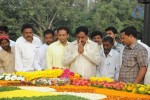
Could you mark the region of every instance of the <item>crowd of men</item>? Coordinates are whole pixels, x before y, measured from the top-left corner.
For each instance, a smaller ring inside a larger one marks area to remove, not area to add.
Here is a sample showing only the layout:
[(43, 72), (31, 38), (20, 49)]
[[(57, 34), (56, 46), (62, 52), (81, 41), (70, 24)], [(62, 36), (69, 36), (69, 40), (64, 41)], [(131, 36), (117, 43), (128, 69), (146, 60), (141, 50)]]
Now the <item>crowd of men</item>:
[(69, 34), (69, 29), (66, 27), (60, 27), (55, 31), (48, 29), (43, 32), (44, 42), (43, 45), (39, 37), (34, 34), (32, 25), (28, 24), (24, 24), (21, 29), (22, 36), (18, 38), (15, 42), (9, 39), (8, 32), (8, 26), (0, 26), (0, 74), (6, 73), (10, 73), (18, 71), (23, 71), (28, 72), (32, 71), (41, 70), (52, 69), (52, 67), (68, 68), (75, 73), (79, 73), (83, 78), (89, 78), (93, 76), (100, 77), (104, 76), (109, 77), (117, 81), (130, 82), (135, 84), (140, 83), (150, 84), (150, 47), (145, 44), (141, 42), (141, 34), (137, 31), (135, 27), (131, 26), (125, 28), (120, 31), (120, 38), (118, 39), (120, 43), (116, 41), (117, 31), (116, 27), (109, 27), (105, 29), (105, 35), (104, 37), (101, 31), (93, 31), (89, 38), (89, 32), (87, 27), (83, 26), (78, 27), (75, 32), (76, 36), (76, 40), (72, 42), (68, 42)]

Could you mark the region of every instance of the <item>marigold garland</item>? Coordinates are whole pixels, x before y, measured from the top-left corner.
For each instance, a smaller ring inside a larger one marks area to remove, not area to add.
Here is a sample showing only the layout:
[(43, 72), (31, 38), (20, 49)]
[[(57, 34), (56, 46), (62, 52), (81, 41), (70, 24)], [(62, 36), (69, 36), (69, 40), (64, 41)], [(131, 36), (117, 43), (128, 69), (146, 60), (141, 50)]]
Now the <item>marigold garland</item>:
[(20, 82), (21, 81), (10, 81), (0, 80), (0, 85), (3, 86), (17, 86), (21, 85)]
[(69, 85), (67, 86), (49, 86), (52, 88), (56, 89), (57, 92), (76, 92), (89, 93), (94, 93), (95, 91), (96, 90), (92, 87), (86, 86), (77, 86)]
[(42, 71), (26, 72), (16, 72), (16, 75), (23, 76), (25, 77), (25, 81), (30, 81), (34, 79), (43, 78), (56, 78), (63, 74), (63, 70), (61, 69), (57, 69), (49, 70), (51, 69)]
[(110, 78), (106, 77), (99, 77), (101, 78), (97, 77), (91, 77), (90, 80), (92, 82), (96, 82), (94, 81), (101, 82), (105, 81), (108, 82), (113, 82), (114, 80)]
[(123, 100), (150, 100), (150, 96), (148, 95), (136, 94), (123, 91), (118, 91), (109, 89), (99, 88), (87, 86), (73, 86), (69, 85), (67, 86), (49, 86), (52, 88), (56, 89), (56, 91), (61, 92), (85, 92), (94, 93), (103, 94), (107, 96), (108, 97), (104, 100), (118, 100), (116, 99)]

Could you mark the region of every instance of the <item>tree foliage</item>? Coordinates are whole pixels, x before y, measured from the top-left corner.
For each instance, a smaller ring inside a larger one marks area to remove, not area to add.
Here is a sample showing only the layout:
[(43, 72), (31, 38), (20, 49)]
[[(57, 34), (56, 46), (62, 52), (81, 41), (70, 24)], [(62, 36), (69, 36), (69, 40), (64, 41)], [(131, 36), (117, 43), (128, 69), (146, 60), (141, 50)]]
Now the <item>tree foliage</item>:
[(70, 30), (71, 41), (75, 36), (74, 30), (80, 25), (84, 25), (88, 27), (90, 32), (97, 30), (104, 32), (105, 28), (109, 26), (115, 26), (118, 30), (119, 31), (124, 28), (124, 27), (133, 25), (134, 26), (140, 31), (142, 31), (143, 27), (143, 17), (138, 19), (133, 18), (131, 15), (133, 10), (138, 4), (136, 0), (0, 0), (0, 25), (6, 25), (10, 28), (10, 32), (14, 32), (18, 35), (17, 36), (21, 35), (20, 32), (20, 27), (25, 23), (29, 23), (33, 24), (35, 29), (35, 33), (41, 36), (42, 38), (43, 31), (47, 29), (52, 29), (57, 28), (61, 26), (67, 26)]

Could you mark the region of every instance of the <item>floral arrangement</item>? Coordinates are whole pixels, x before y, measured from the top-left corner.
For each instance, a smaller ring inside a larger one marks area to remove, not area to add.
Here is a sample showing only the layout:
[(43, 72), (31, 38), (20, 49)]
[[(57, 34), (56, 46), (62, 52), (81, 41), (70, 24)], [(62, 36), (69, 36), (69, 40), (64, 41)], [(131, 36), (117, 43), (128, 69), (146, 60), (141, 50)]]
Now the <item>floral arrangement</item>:
[(33, 85), (43, 85), (41, 86), (45, 85), (49, 85), (58, 86), (65, 85), (69, 84), (70, 81), (69, 78), (40, 78), (38, 79), (32, 80), (31, 83)]
[(74, 75), (69, 77), (71, 81), (78, 80), (81, 78), (81, 75), (76, 73)]
[(71, 82), (72, 85), (79, 86), (90, 86), (91, 84), (89, 80), (90, 79), (81, 78), (80, 79), (76, 79)]
[(81, 76), (79, 74), (75, 74), (68, 69), (69, 68), (61, 69), (57, 67), (53, 67), (52, 70), (62, 70), (63, 71), (61, 75), (57, 78), (46, 78), (44, 77), (33, 79), (31, 82), (32, 85), (51, 85), (55, 86), (66, 85), (70, 84), (70, 80), (79, 78)]
[(103, 81), (108, 82), (114, 82), (114, 80), (110, 78), (106, 77), (98, 77), (100, 78), (96, 77), (91, 77), (90, 80), (92, 82), (105, 82)]
[(13, 81), (24, 81), (24, 77), (13, 74), (3, 74), (1, 75), (0, 76), (0, 80)]
[(65, 69), (61, 69), (63, 70), (63, 74), (58, 78), (71, 78), (69, 77), (74, 76), (74, 73), (72, 72), (67, 68)]
[(150, 100), (150, 96), (148, 95), (139, 94), (123, 91), (118, 91), (111, 89), (104, 88), (100, 88), (88, 86), (78, 86), (68, 85), (66, 86), (50, 86), (50, 88), (52, 88), (56, 89), (57, 92), (75, 92), (86, 93), (86, 92), (90, 93), (103, 94), (107, 96), (107, 98), (103, 100)]
[(146, 94), (150, 95), (150, 84), (145, 85), (141, 84), (133, 84), (129, 83), (125, 85), (123, 89), (125, 91), (129, 92), (142, 94)]
[(71, 85), (68, 85), (64, 86), (50, 86), (50, 88), (52, 88), (56, 89), (57, 92), (79, 92), (82, 93), (80, 92), (85, 93), (95, 93), (95, 90), (96, 88), (88, 86), (75, 86)]
[(104, 81), (100, 82), (91, 82), (91, 86), (102, 88), (106, 88), (118, 90), (123, 90), (123, 89), (125, 85), (125, 83), (123, 82), (109, 82)]
[(53, 70), (48, 69), (48, 70), (41, 71), (27, 72), (16, 72), (16, 75), (23, 76), (25, 79), (25, 81), (29, 82), (35, 79), (44, 78), (56, 78), (62, 75), (63, 74), (63, 70), (61, 69), (51, 69)]

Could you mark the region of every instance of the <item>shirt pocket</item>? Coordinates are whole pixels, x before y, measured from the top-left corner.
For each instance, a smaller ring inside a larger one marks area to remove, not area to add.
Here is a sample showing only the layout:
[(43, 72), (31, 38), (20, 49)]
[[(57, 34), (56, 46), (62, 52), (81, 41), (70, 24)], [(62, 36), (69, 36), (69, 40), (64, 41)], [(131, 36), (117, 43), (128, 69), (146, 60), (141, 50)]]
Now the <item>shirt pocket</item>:
[(128, 57), (124, 62), (124, 66), (128, 67), (132, 67), (136, 64), (136, 60), (135, 57)]
[(115, 72), (115, 66), (110, 66), (108, 67), (108, 71), (110, 74), (114, 74)]

